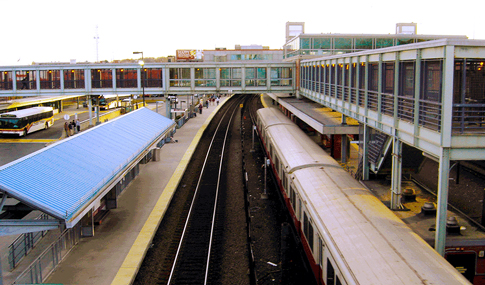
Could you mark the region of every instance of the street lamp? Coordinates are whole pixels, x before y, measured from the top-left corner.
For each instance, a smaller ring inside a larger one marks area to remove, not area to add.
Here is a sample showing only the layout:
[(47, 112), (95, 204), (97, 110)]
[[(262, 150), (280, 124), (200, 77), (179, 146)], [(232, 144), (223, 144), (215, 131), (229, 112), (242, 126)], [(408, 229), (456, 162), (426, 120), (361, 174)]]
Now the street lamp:
[(142, 70), (142, 93), (143, 103), (143, 107), (145, 107), (145, 99), (144, 84), (145, 78), (144, 65), (144, 61), (143, 52), (133, 52), (133, 54), (140, 54), (142, 55), (142, 59), (139, 63), (141, 66)]

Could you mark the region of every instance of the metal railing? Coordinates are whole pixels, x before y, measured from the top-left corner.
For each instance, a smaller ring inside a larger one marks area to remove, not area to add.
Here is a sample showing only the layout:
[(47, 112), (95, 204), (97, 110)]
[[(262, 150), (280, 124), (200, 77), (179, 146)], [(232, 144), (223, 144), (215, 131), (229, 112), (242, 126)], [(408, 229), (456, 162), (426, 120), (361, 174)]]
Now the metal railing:
[(22, 272), (19, 276), (12, 284), (38, 284), (43, 283), (75, 245), (81, 240), (81, 226), (79, 224), (72, 228), (65, 230), (63, 234), (47, 248), (43, 252), (27, 269)]
[[(10, 270), (13, 270), (28, 253), (32, 250), (39, 240), (45, 236), (48, 231), (44, 231), (26, 233), (22, 234), (13, 241), (9, 246), (9, 253), (8, 258)], [(49, 219), (48, 214), (43, 213), (36, 217), (35, 220), (44, 219)]]
[(485, 132), (485, 104), (453, 104), (453, 114), (452, 131), (457, 133), (474, 132), (478, 132), (482, 133)]

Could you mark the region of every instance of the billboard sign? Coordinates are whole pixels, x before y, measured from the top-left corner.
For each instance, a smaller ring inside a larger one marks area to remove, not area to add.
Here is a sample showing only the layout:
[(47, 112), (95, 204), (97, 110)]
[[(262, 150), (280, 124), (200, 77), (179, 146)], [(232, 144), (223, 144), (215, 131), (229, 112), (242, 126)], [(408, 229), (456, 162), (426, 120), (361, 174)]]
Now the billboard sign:
[(202, 50), (177, 50), (176, 53), (176, 59), (177, 61), (181, 60), (190, 61), (202, 60), (202, 54), (203, 56)]

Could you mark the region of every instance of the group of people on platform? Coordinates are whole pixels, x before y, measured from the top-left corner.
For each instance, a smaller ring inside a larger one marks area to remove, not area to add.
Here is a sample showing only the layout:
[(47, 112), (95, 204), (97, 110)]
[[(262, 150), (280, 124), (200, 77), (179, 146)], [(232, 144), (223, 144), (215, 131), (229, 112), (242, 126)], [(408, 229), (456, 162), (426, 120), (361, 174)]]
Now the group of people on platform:
[(72, 122), (70, 122), (66, 121), (64, 126), (65, 134), (66, 132), (66, 137), (76, 134), (80, 132), (81, 125), (79, 119), (75, 119), (77, 120), (72, 120)]
[[(212, 104), (216, 103), (218, 107), (220, 100), (220, 96), (216, 95), (211, 95), (205, 102), (205, 107), (208, 108), (209, 106), (209, 101)], [(202, 111), (203, 107), (202, 102), (201, 102), (198, 107), (199, 109), (199, 113), (202, 114)]]

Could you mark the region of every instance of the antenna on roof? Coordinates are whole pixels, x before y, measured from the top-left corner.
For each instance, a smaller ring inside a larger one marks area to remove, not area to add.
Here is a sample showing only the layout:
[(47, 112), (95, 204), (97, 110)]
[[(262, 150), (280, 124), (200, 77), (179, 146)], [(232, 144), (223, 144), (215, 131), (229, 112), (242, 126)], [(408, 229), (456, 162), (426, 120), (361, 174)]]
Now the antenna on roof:
[(98, 51), (99, 38), (98, 29), (98, 25), (96, 25), (96, 33), (94, 38), (96, 41), (96, 62), (99, 62), (99, 51), (98, 53), (99, 49)]

